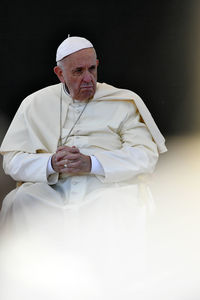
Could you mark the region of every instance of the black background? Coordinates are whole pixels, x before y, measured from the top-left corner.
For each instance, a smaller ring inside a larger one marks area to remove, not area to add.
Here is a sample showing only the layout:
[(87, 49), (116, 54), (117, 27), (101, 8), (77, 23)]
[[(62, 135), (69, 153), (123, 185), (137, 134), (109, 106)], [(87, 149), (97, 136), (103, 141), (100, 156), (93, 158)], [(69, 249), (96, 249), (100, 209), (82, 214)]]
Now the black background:
[(149, 0), (127, 1), (28, 1), (24, 2), (16, 1), (10, 2), (1, 0), (1, 29), (0, 33), (1, 79), (0, 83), (1, 95), (0, 109), (2, 114), (7, 116), (11, 120), (22, 100), (31, 93), (41, 88), (59, 82), (52, 70), (55, 64), (55, 53), (59, 44), (66, 38), (68, 34), (86, 37), (94, 44), (100, 61), (98, 80), (122, 88), (130, 89), (139, 94), (146, 103), (163, 134), (168, 135), (185, 133), (196, 129), (196, 123), (192, 115), (196, 109), (192, 88), (193, 69), (195, 65), (195, 58), (192, 53), (196, 42), (193, 25), (194, 13), (199, 7), (199, 1), (177, 0), (159, 1)]

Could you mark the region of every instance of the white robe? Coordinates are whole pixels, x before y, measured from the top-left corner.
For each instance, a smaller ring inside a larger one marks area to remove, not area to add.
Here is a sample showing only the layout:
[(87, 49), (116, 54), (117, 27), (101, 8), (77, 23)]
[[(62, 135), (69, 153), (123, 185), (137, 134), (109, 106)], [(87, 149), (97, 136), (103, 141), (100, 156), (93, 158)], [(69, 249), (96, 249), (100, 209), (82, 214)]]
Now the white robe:
[[(92, 267), (93, 278), (98, 278), (104, 286), (103, 290), (110, 288), (111, 292), (116, 283), (120, 285), (122, 293), (130, 287), (135, 279), (140, 277), (140, 273), (143, 269), (145, 245), (145, 224), (146, 204), (143, 200), (149, 189), (140, 181), (144, 174), (152, 174), (158, 158), (157, 144), (153, 141), (151, 134), (143, 122), (137, 108), (129, 94), (126, 99), (118, 97), (117, 101), (113, 101), (112, 94), (106, 96), (105, 101), (95, 96), (89, 104), (71, 134), (66, 145), (71, 146), (77, 146), (83, 154), (96, 156), (104, 170), (105, 176), (96, 175), (66, 176), (54, 176), (51, 186), (45, 173), (46, 164), (36, 172), (27, 167), (28, 171), (23, 173), (23, 178), (19, 178), (25, 183), (10, 193), (4, 200), (1, 216), (2, 222), (9, 232), (27, 236), (27, 231), (33, 241), (39, 241), (47, 245), (56, 245), (56, 255), (64, 249), (66, 262), (71, 255), (76, 259), (80, 259)], [(2, 144), (1, 151), (4, 155), (16, 151), (20, 151), (48, 158), (56, 149), (59, 136), (59, 98), (60, 84), (42, 90), (27, 98), (22, 104)], [(74, 103), (70, 97), (64, 95), (63, 109), (62, 138), (66, 136), (80, 112), (82, 104)], [(63, 270), (65, 276), (71, 276), (68, 272)], [(98, 83), (97, 94), (102, 87)], [(47, 153), (34, 154), (42, 150)]]

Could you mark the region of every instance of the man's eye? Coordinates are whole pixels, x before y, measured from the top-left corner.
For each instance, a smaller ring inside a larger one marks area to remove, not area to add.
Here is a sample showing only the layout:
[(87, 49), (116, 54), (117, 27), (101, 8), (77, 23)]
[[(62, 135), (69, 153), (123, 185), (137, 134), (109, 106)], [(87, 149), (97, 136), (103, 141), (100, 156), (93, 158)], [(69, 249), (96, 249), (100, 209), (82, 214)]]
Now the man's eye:
[(74, 74), (81, 74), (82, 72), (82, 68), (76, 68), (78, 69), (74, 70)]
[(92, 71), (96, 69), (96, 65), (95, 67), (94, 65), (90, 67), (90, 71)]

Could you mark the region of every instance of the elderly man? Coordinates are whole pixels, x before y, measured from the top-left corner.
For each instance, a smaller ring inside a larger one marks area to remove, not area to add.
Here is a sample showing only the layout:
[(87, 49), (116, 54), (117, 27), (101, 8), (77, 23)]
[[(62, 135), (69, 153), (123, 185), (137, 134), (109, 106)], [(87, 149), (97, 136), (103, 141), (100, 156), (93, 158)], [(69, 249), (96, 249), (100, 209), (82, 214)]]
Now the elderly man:
[[(143, 197), (147, 192), (141, 185), (141, 175), (152, 173), (158, 160), (158, 154), (166, 151), (164, 140), (146, 107), (138, 95), (130, 91), (116, 88), (104, 83), (97, 83), (97, 68), (99, 63), (93, 46), (86, 38), (76, 37), (69, 37), (58, 46), (56, 59), (58, 65), (53, 69), (61, 83), (44, 88), (27, 97), (22, 103), (7, 133), (1, 146), (1, 151), (5, 173), (10, 175), (13, 179), (20, 183), (16, 189), (8, 194), (4, 201), (1, 216), (3, 226), (9, 223), (9, 228), (24, 230), (28, 228), (54, 233), (57, 238), (61, 231), (67, 246), (77, 250), (81, 242), (81, 252), (90, 253), (90, 258), (98, 251), (105, 254), (102, 259), (109, 264), (108, 251), (113, 247), (112, 257), (117, 257), (113, 265), (117, 269), (116, 261), (126, 259), (130, 262), (130, 257), (134, 256), (132, 250), (137, 248), (141, 251), (140, 245), (144, 224), (144, 215), (145, 205)], [(106, 250), (102, 251), (102, 242)], [(127, 262), (121, 265), (127, 266)]]

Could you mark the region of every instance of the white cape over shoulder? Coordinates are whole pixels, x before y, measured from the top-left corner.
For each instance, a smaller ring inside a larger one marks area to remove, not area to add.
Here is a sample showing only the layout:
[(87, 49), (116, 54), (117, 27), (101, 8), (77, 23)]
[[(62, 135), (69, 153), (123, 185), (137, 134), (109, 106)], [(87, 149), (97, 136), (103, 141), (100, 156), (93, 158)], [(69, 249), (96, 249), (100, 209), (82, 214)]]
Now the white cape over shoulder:
[[(32, 94), (26, 98), (24, 100), (21, 104), (2, 143), (0, 150), (2, 154), (8, 151), (22, 151), (30, 153), (36, 153), (41, 151), (48, 152), (55, 152), (57, 147), (60, 131), (60, 102), (61, 92), (63, 97), (62, 110), (62, 119), (63, 121), (71, 99), (66, 93), (64, 93), (62, 84), (58, 84), (47, 87)], [(145, 104), (139, 96), (133, 92), (123, 89), (119, 89), (104, 83), (97, 83), (97, 89), (92, 101), (115, 101), (119, 100), (130, 101), (134, 101), (155, 142), (156, 142), (158, 149), (160, 153), (167, 151), (164, 138), (160, 132)]]

